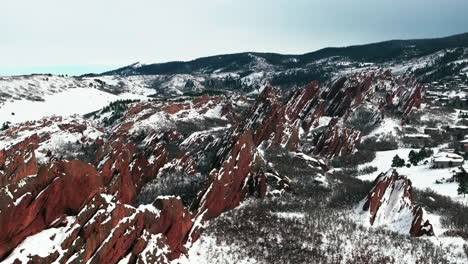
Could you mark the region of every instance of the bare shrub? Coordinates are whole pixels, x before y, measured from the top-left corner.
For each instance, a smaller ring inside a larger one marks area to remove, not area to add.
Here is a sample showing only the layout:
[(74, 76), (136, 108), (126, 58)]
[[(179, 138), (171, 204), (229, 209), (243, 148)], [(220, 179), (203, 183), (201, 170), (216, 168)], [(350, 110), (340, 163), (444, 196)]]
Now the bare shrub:
[(398, 142), (396, 138), (394, 136), (390, 135), (384, 135), (380, 137), (379, 138), (375, 137), (366, 138), (360, 145), (359, 149), (362, 150), (378, 151), (382, 151), (393, 150), (398, 149)]
[(147, 204), (152, 203), (158, 196), (169, 195), (180, 196), (185, 206), (189, 206), (197, 194), (198, 190), (200, 190), (204, 179), (200, 174), (194, 175), (188, 175), (182, 172), (176, 171), (162, 173), (159, 177), (158, 177), (144, 186), (141, 191), (137, 197), (137, 204)]
[(340, 156), (335, 158), (331, 161), (331, 165), (336, 168), (351, 167), (370, 162), (374, 160), (376, 156), (376, 155), (375, 151), (371, 150), (363, 149), (359, 149), (358, 151), (352, 154)]

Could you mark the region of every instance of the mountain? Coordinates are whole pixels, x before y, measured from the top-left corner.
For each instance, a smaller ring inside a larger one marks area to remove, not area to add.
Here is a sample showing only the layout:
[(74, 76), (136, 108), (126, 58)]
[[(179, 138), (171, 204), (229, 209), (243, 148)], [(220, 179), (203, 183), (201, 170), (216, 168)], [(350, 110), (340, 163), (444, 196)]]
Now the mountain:
[[(40, 118), (54, 113), (59, 102), (68, 106), (60, 108), (69, 110), (66, 114), (78, 113), (82, 114), (98, 110), (114, 100), (158, 98), (200, 93), (208, 90), (212, 92), (241, 91), (252, 96), (259, 93), (267, 83), (284, 90), (290, 90), (295, 87), (305, 85), (315, 80), (327, 85), (340, 77), (355, 72), (366, 72), (387, 69), (395, 75), (414, 75), (418, 81), (426, 86), (426, 92), (440, 98), (439, 93), (450, 94), (451, 90), (445, 88), (457, 88), (457, 92), (468, 89), (468, 50), (467, 45), (468, 33), (445, 38), (420, 40), (395, 40), (365, 45), (340, 48), (329, 48), (302, 55), (284, 55), (268, 53), (245, 53), (207, 57), (188, 62), (175, 62), (159, 64), (144, 65), (137, 63), (108, 73), (87, 75), (78, 77), (43, 75), (0, 77), (0, 105), (0, 123), (11, 122), (20, 122)], [(24, 111), (32, 103), (37, 110), (33, 113)]]
[(257, 53), (253, 52), (213, 56), (186, 62), (172, 62), (146, 65), (136, 64), (96, 75), (88, 75), (84, 77), (115, 77), (124, 78), (143, 76), (154, 81), (148, 83), (146, 87), (158, 87), (156, 94), (169, 94), (217, 89), (240, 90), (247, 92), (254, 92), (267, 83), (286, 89), (290, 89), (295, 86), (302, 86), (315, 80), (324, 83), (330, 82), (339, 77), (350, 72), (388, 69), (397, 74), (409, 74), (414, 76), (422, 83), (429, 84), (441, 80), (454, 86), (468, 87), (468, 33), (443, 38), (410, 40), (393, 40), (370, 44), (336, 48), (327, 48), (301, 55), (286, 55), (270, 53)]
[(442, 38), (410, 40), (393, 40), (369, 44), (337, 48), (325, 48), (317, 51), (299, 55), (287, 55), (271, 53), (257, 53), (255, 52), (213, 56), (201, 58), (186, 62), (172, 62), (143, 65), (132, 65), (111, 71), (102, 73), (101, 75), (156, 75), (179, 74), (201, 74), (214, 73), (239, 72), (251, 70), (269, 70), (284, 71), (289, 69), (310, 67), (310, 64), (323, 59), (329, 59), (335, 57), (341, 57), (356, 62), (383, 63), (398, 60), (407, 60), (428, 55), (444, 49), (463, 48), (468, 47), (468, 33), (461, 34)]

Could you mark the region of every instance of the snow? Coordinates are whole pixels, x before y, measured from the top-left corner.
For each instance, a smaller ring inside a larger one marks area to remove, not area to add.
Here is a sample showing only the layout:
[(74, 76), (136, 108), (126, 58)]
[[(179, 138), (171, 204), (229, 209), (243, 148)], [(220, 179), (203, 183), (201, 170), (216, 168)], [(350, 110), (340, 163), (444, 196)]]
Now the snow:
[(46, 257), (56, 252), (60, 253), (58, 254), (63, 256), (64, 250), (61, 245), (68, 236), (68, 232), (73, 225), (74, 225), (75, 219), (74, 217), (67, 217), (67, 226), (58, 228), (54, 228), (46, 229), (34, 235), (27, 237), (21, 244), (17, 246), (11, 254), (2, 262), (3, 264), (18, 263), (14, 261), (17, 259), (24, 263), (29, 263), (31, 255), (32, 256)]
[[(463, 198), (463, 195), (458, 195), (457, 191), (458, 183), (454, 182), (452, 183), (436, 184), (435, 181), (442, 178), (448, 178), (452, 177), (452, 171), (457, 168), (434, 169), (430, 168), (430, 163), (428, 158), (428, 165), (411, 166), (409, 169), (408, 167), (397, 168), (398, 174), (407, 176), (411, 181), (414, 188), (423, 189), (429, 188), (439, 194), (451, 197), (454, 200), (468, 205), (468, 198)], [(404, 149), (400, 149), (387, 151), (381, 151), (376, 153), (376, 158), (371, 162), (357, 166), (361, 169), (366, 166), (374, 166), (378, 168), (378, 171), (374, 173), (358, 176), (362, 180), (373, 181), (378, 174), (391, 168), (392, 160), (395, 155), (397, 155), (401, 158), (408, 160), (408, 155), (411, 150), (418, 151), (417, 149), (402, 148)]]
[[(165, 258), (165, 255), (170, 252), (170, 248), (166, 245), (165, 244), (163, 248), (161, 248), (157, 245), (160, 244), (163, 239), (163, 234), (150, 234), (145, 230), (144, 234), (142, 235), (147, 236), (149, 236), (148, 242), (146, 246), (142, 252), (140, 253), (139, 258), (140, 259), (142, 263), (146, 264), (150, 263), (154, 263), (158, 260), (160, 260), (161, 259), (157, 257), (161, 257), (165, 264), (167, 262), (167, 258)], [(154, 254), (152, 253), (157, 252)]]
[(332, 117), (326, 116), (323, 116), (319, 117), (318, 127), (328, 126), (328, 125), (332, 119)]
[[(15, 201), (13, 202), (15, 206), (18, 206), (24, 198), (28, 196), (32, 196), (33, 195), (29, 192), (28, 192), (24, 194)], [(38, 197), (40, 195), (39, 193)]]
[[(0, 132), (0, 150), (7, 149), (33, 135), (36, 134), (41, 138), (46, 140), (41, 142), (35, 152), (36, 158), (39, 163), (44, 163), (48, 161), (47, 152), (49, 150), (55, 153), (62, 153), (63, 147), (70, 143), (75, 144), (82, 141), (83, 138), (89, 141), (93, 141), (98, 138), (103, 136), (103, 133), (91, 123), (78, 116), (65, 117), (67, 118), (54, 117), (46, 118), (37, 121), (37, 122), (19, 126), (21, 130), (16, 130), (16, 126), (11, 128), (15, 132), (11, 135)], [(77, 131), (65, 131), (60, 128), (61, 124), (66, 125), (86, 126), (86, 129), (81, 133)], [(79, 153), (66, 153), (75, 155)]]
[(406, 134), (405, 137), (410, 138), (430, 138), (430, 135), (424, 134)]
[[(372, 226), (377, 227), (383, 226), (388, 229), (403, 234), (409, 234), (411, 228), (414, 215), (413, 214), (413, 209), (414, 207), (412, 203), (405, 195), (406, 188), (406, 183), (405, 179), (399, 179), (393, 182), (392, 181), (380, 200), (380, 206), (377, 212)], [(359, 217), (360, 223), (365, 226), (369, 226), (371, 217), (370, 210), (362, 210), (364, 205), (367, 201), (367, 198), (361, 201), (356, 208), (356, 213)], [(379, 177), (379, 181), (385, 181), (392, 176), (394, 170), (390, 169), (384, 174)], [(373, 190), (370, 192), (374, 192), (374, 188)]]
[(441, 152), (434, 155), (433, 160), (435, 162), (451, 162), (449, 161), (456, 162), (463, 162), (464, 160), (462, 156), (453, 153)]
[[(148, 211), (152, 213), (156, 216), (159, 216), (161, 212), (160, 210), (155, 207), (151, 204), (146, 204), (148, 205), (141, 205), (136, 209), (141, 212)], [(157, 197), (161, 199), (163, 197)]]
[(130, 252), (129, 254), (120, 260), (117, 264), (128, 264), (130, 260), (132, 254)]
[(123, 99), (143, 99), (147, 97), (127, 93), (116, 95), (92, 88), (75, 88), (44, 96), (44, 101), (35, 101), (23, 100), (6, 102), (4, 105), (0, 106), (0, 122), (1, 124), (7, 121), (12, 123), (16, 123), (40, 119), (44, 117), (53, 115), (70, 116), (74, 114), (86, 114), (100, 109), (112, 102)]
[(218, 105), (213, 108), (208, 110), (205, 114), (204, 116), (208, 118), (216, 118), (227, 119), (224, 117), (222, 117), (222, 113), (223, 107), (222, 105)]
[[(151, 107), (140, 112), (131, 118), (127, 118), (127, 122), (135, 122), (130, 130), (130, 133), (135, 133), (144, 130), (152, 130), (161, 131), (174, 128), (177, 122), (190, 122), (201, 121), (205, 119), (221, 119), (226, 120), (226, 117), (222, 115), (223, 104), (218, 104), (212, 100), (209, 101), (201, 107), (197, 107), (193, 102), (187, 102), (182, 109), (172, 114), (160, 110), (169, 105), (163, 103), (157, 104), (152, 104)], [(142, 119), (143, 116), (146, 119)]]
[(303, 219), (305, 217), (305, 213), (301, 212), (272, 212), (271, 214), (275, 215), (281, 218), (298, 219)]
[(309, 161), (316, 163), (318, 163), (318, 160), (310, 156), (300, 152), (292, 152), (293, 156), (294, 154), (295, 156), (303, 159)]
[(379, 125), (379, 126), (368, 135), (368, 137), (381, 135), (382, 134), (386, 134), (390, 133), (395, 136), (400, 127), (400, 123), (399, 120), (390, 118), (385, 118)]
[(236, 246), (227, 244), (224, 241), (220, 243), (216, 238), (210, 236), (206, 236), (202, 235), (199, 240), (196, 241), (189, 250), (188, 256), (182, 256), (178, 259), (172, 261), (171, 264), (190, 264), (194, 263), (201, 264), (222, 263), (231, 264), (253, 264), (258, 262), (256, 260), (244, 255), (241, 255), (240, 250), (236, 250)]

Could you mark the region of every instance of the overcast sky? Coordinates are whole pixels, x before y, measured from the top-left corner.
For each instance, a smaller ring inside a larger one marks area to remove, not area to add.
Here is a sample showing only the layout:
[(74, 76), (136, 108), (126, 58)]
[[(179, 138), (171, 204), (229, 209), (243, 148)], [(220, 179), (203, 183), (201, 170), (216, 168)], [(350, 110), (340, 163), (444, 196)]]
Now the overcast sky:
[(134, 0), (40, 0), (1, 0), (0, 17), (0, 75), (50, 71), (56, 73), (80, 74), (86, 72), (97, 72), (130, 64), (139, 61), (147, 63), (177, 60), (188, 60), (203, 56), (248, 51), (263, 51), (294, 54), (301, 54), (329, 46), (344, 46), (393, 39), (441, 37), (468, 31), (468, 0), (322, 0)]

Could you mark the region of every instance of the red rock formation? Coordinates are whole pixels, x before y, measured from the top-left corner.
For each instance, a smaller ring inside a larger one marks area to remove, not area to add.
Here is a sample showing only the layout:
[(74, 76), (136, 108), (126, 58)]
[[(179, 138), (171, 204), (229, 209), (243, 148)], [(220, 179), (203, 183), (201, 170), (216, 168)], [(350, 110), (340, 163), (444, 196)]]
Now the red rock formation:
[(425, 217), (425, 212), (422, 207), (418, 206), (416, 206), (413, 210), (413, 216), (414, 214), (412, 225), (411, 223), (410, 235), (414, 237), (418, 237), (426, 235), (427, 236), (435, 236), (432, 224), (427, 220), (424, 221)]
[[(193, 216), (182, 204), (180, 199), (172, 197), (165, 197), (157, 199), (153, 205), (140, 206), (136, 208), (112, 200), (110, 196), (97, 195), (92, 199), (77, 213), (76, 217), (65, 217), (57, 219), (52, 225), (56, 233), (48, 239), (56, 241), (61, 246), (48, 252), (40, 252), (31, 249), (28, 258), (33, 259), (35, 263), (50, 263), (54, 261), (61, 263), (116, 263), (125, 257), (134, 263), (167, 263), (188, 250), (184, 246), (188, 239), (190, 232), (197, 229), (194, 225)], [(7, 261), (12, 262), (21, 258), (22, 250), (14, 251)]]
[(280, 92), (271, 86), (266, 86), (260, 95), (255, 104), (248, 112), (245, 119), (238, 127), (238, 133), (250, 129), (253, 134), (254, 144), (257, 146), (265, 141), (269, 141), (269, 147), (280, 146), (292, 151), (297, 150), (300, 141), (299, 136), (300, 130), (302, 129), (307, 131), (318, 119), (324, 112), (324, 106), (323, 102), (319, 97), (320, 88), (318, 82), (314, 82), (306, 86), (295, 90), (293, 94), (286, 103), (283, 103), (280, 97)]
[[(64, 161), (43, 165), (36, 174), (7, 184), (0, 190), (0, 259), (4, 258), (22, 241), (27, 237), (38, 233), (45, 229), (67, 227), (65, 239), (62, 246), (66, 251), (54, 251), (44, 258), (43, 254), (28, 257), (36, 263), (49, 263), (55, 260), (62, 262), (72, 259), (71, 263), (85, 262), (94, 263), (116, 263), (131, 251), (130, 257), (136, 261), (151, 257), (147, 248), (158, 251), (168, 247), (163, 253), (160, 260), (171, 260), (186, 252), (185, 244), (189, 238), (195, 240), (197, 234), (192, 215), (183, 205), (181, 200), (176, 198), (162, 198), (156, 201), (154, 209), (137, 209), (125, 204), (133, 201), (138, 190), (148, 178), (156, 176), (158, 169), (167, 162), (162, 144), (157, 144), (148, 150), (147, 154), (139, 153), (135, 155), (134, 145), (114, 142), (108, 156), (101, 165), (102, 177), (92, 165), (76, 161)], [(16, 152), (31, 145), (29, 139), (17, 146)], [(113, 197), (105, 198), (99, 194), (103, 192), (112, 193)], [(144, 156), (150, 154), (158, 156), (151, 161)], [(182, 155), (179, 160), (190, 160), (187, 156)], [(156, 236), (159, 245), (152, 244)], [(74, 216), (75, 221), (71, 223), (70, 216)], [(13, 257), (22, 252), (14, 252)], [(61, 235), (50, 238), (65, 237)]]
[(248, 180), (250, 180), (257, 183), (260, 196), (264, 196), (264, 186), (261, 184), (266, 182), (262, 179), (258, 180), (259, 176), (254, 179), (250, 179), (256, 175), (254, 164), (255, 158), (255, 147), (251, 132), (247, 129), (238, 139), (232, 147), (229, 153), (223, 161), (220, 170), (215, 169), (211, 172), (208, 186), (200, 193), (198, 198), (191, 207), (196, 210), (202, 215), (204, 220), (211, 219), (228, 210), (235, 208), (245, 197), (249, 192)]
[[(1, 179), (12, 178), (2, 183), (0, 194), (0, 234), (0, 259), (5, 258), (25, 237), (38, 235), (44, 230), (59, 229), (60, 236), (54, 235), (51, 240), (62, 239), (62, 250), (51, 251), (48, 256), (38, 255), (28, 256), (36, 263), (49, 263), (54, 261), (76, 263), (115, 263), (125, 257), (138, 264), (144, 259), (163, 263), (175, 258), (187, 251), (185, 247), (188, 239), (193, 242), (197, 239), (199, 225), (194, 226), (194, 216), (183, 205), (181, 200), (176, 198), (161, 198), (155, 202), (155, 207), (136, 208), (132, 206), (139, 191), (145, 183), (157, 177), (159, 169), (169, 162), (169, 153), (166, 147), (169, 143), (180, 143), (184, 139), (183, 135), (175, 131), (169, 130), (163, 133), (151, 133), (143, 139), (134, 137), (131, 130), (136, 121), (124, 123), (113, 131), (106, 142), (100, 142), (99, 154), (96, 162), (99, 172), (91, 165), (76, 161), (63, 161), (44, 165), (37, 172), (34, 150), (38, 144), (28, 140), (0, 153), (0, 160), (6, 176)], [(182, 149), (170, 162), (176, 168), (180, 168), (191, 174), (196, 173), (196, 161), (188, 152)], [(197, 103), (200, 114), (222, 102), (221, 98), (204, 98)], [(59, 123), (59, 129), (71, 133), (80, 133), (85, 128), (78, 125)], [(137, 116), (143, 109), (161, 111), (144, 105), (137, 110), (131, 110), (138, 121), (152, 115)], [(261, 176), (255, 176), (255, 188), (265, 183)], [(24, 249), (19, 248), (10, 257), (14, 259), (17, 254), (21, 255)], [(177, 114), (191, 105), (183, 103), (183, 110), (174, 111)], [(15, 155), (19, 156), (15, 162), (7, 162)], [(24, 173), (17, 168), (31, 168)], [(17, 176), (9, 177), (14, 169)], [(32, 155), (31, 159), (26, 158), (28, 153)], [(265, 191), (259, 187), (260, 195)], [(41, 140), (35, 136), (35, 141)]]
[(8, 184), (19, 181), (27, 176), (37, 174), (37, 170), (38, 170), (34, 151), (38, 146), (38, 138), (37, 133), (31, 136), (11, 147), (5, 150), (0, 150), (0, 187), (4, 187)]
[(0, 232), (2, 235), (0, 238), (0, 259), (2, 258), (25, 238), (42, 230), (52, 223), (56, 219), (66, 214), (71, 215), (77, 213), (82, 206), (92, 198), (95, 194), (99, 193), (102, 186), (101, 178), (93, 166), (77, 161), (63, 161), (57, 163), (41, 166), (37, 174), (5, 186), (0, 193)]
[[(416, 108), (420, 108), (423, 98), (421, 85), (417, 83), (415, 79), (410, 77), (400, 77), (394, 76), (388, 71), (380, 71), (360, 72), (351, 74), (343, 77), (334, 82), (328, 90), (324, 90), (322, 96), (327, 102), (326, 116), (341, 116), (348, 117), (352, 111), (367, 101), (372, 102), (376, 105), (393, 105), (396, 98), (398, 102), (395, 106), (405, 115), (409, 114)], [(375, 92), (378, 90), (385, 91), (385, 95), (382, 97)]]
[(34, 142), (35, 158), (42, 164), (48, 161), (54, 161), (61, 160), (64, 156), (72, 156), (77, 154), (75, 150), (67, 147), (74, 146), (78, 148), (85, 146), (79, 144), (93, 144), (99, 139), (103, 132), (102, 129), (96, 126), (90, 122), (79, 117), (69, 117), (65, 118), (54, 116), (35, 121), (31, 121), (12, 126), (11, 128), (0, 133), (0, 152), (2, 148), (10, 148), (19, 149), (13, 145), (20, 144), (26, 138), (34, 138)]
[[(31, 254), (30, 259), (35, 263), (65, 262), (74, 263), (116, 263), (125, 257), (131, 263), (143, 263), (150, 262), (165, 263), (187, 252), (187, 247), (197, 239), (203, 222), (237, 206), (248, 194), (263, 198), (267, 193), (267, 177), (275, 177), (282, 189), (290, 188), (287, 178), (260, 169), (262, 160), (257, 148), (283, 147), (294, 152), (300, 147), (302, 134), (317, 126), (321, 116), (338, 116), (317, 140), (313, 154), (329, 157), (353, 152), (360, 135), (358, 131), (338, 128), (338, 119), (346, 119), (357, 107), (372, 99), (373, 91), (381, 80), (392, 81), (392, 75), (374, 72), (367, 74), (357, 74), (340, 79), (330, 87), (321, 86), (316, 82), (295, 90), (290, 97), (283, 99), (279, 91), (270, 86), (265, 88), (254, 105), (242, 119), (237, 119), (232, 102), (225, 96), (203, 96), (187, 102), (147, 102), (132, 104), (126, 113), (122, 122), (113, 127), (106, 139), (99, 142), (100, 147), (95, 167), (78, 161), (64, 161), (43, 165), (38, 171), (34, 155), (37, 145), (51, 138), (49, 134), (40, 135), (0, 152), (0, 253), (1, 261), (14, 250), (11, 256), (13, 261), (25, 250), (18, 246), (27, 236), (41, 235), (41, 231), (56, 232), (49, 240), (59, 241), (61, 247), (51, 251), (47, 256)], [(189, 174), (197, 173), (197, 155), (212, 147), (217, 154), (206, 187), (201, 190), (190, 211), (176, 197), (161, 197), (151, 205), (135, 207), (136, 195), (146, 183), (157, 178), (161, 168), (182, 170)], [(188, 136), (174, 128), (175, 122), (193, 116), (201, 118), (212, 109), (218, 114), (220, 105), (222, 117), (231, 119), (234, 125), (217, 143), (210, 142), (212, 138), (198, 133), (188, 140)], [(384, 193), (401, 188), (408, 189), (408, 182), (390, 178), (377, 182), (379, 194), (370, 195), (362, 206), (363, 211), (368, 212), (370, 224), (378, 224), (383, 206), (388, 205), (380, 196), (380, 190)], [(402, 212), (411, 212), (413, 220), (408, 231), (414, 236), (432, 234), (430, 223), (424, 221), (424, 211), (420, 208), (403, 203)], [(399, 105), (405, 114), (420, 106), (421, 89), (406, 90), (402, 89), (390, 91), (391, 99), (399, 98)], [(52, 118), (40, 123), (25, 124), (29, 129), (56, 124), (62, 132), (84, 134), (91, 124), (78, 122), (63, 123), (62, 118)], [(412, 202), (412, 193), (410, 188), (401, 196)], [(4, 137), (12, 137), (17, 129), (6, 131)], [(414, 83), (408, 81), (399, 87), (414, 87)], [(382, 99), (382, 104), (395, 102)], [(168, 121), (169, 127), (159, 128)], [(84, 143), (89, 141), (86, 137), (82, 137)], [(149, 129), (150, 133), (140, 133)]]
[(155, 144), (148, 148), (145, 153), (136, 153), (136, 145), (132, 143), (123, 144), (123, 140), (119, 140), (103, 147), (102, 152), (107, 154), (102, 158), (98, 168), (101, 172), (107, 190), (106, 192), (110, 194), (114, 194), (121, 202), (134, 205), (137, 194), (144, 184), (156, 177), (159, 170), (168, 160), (168, 153), (163, 144)]
[(378, 176), (374, 182), (374, 186), (367, 196), (358, 206), (357, 213), (362, 216), (364, 221), (368, 221), (371, 225), (376, 226), (384, 225), (395, 231), (408, 234), (412, 236), (435, 235), (432, 226), (426, 218), (424, 209), (414, 204), (413, 191), (411, 181), (405, 177), (399, 176), (395, 169), (391, 169), (387, 173), (383, 173)]
[(62, 131), (66, 131), (72, 133), (83, 133), (87, 128), (87, 124), (85, 123), (81, 124), (77, 123), (66, 123), (62, 124), (59, 124), (58, 126)]
[(329, 124), (327, 129), (319, 136), (312, 154), (316, 155), (331, 158), (338, 156), (348, 154), (352, 154), (356, 150), (356, 146), (360, 143), (361, 139), (361, 135), (360, 131), (351, 128), (347, 128), (343, 129), (338, 126), (338, 119), (333, 119)]

